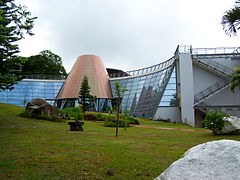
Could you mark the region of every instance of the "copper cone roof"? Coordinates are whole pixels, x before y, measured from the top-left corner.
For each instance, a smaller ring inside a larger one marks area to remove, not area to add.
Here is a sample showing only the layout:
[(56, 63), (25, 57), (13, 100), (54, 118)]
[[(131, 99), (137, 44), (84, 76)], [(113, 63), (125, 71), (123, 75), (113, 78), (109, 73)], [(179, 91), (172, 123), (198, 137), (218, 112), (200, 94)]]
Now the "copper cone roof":
[(87, 76), (89, 85), (91, 89), (91, 94), (97, 96), (97, 98), (112, 98), (112, 95), (110, 87), (108, 74), (100, 57), (93, 55), (83, 55), (78, 57), (63, 86), (57, 97), (57, 99), (78, 98), (81, 84), (82, 80), (85, 75)]

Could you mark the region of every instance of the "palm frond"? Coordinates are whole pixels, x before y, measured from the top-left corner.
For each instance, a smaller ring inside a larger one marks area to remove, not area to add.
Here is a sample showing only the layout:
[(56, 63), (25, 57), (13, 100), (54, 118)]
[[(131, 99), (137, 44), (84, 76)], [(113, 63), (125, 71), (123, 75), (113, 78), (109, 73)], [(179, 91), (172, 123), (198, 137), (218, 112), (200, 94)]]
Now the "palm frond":
[[(222, 20), (221, 24), (223, 25), (223, 29), (224, 29), (226, 34), (230, 36), (235, 36), (237, 34), (237, 30), (239, 30), (240, 28), (240, 7), (236, 6), (230, 10), (226, 11), (223, 17), (222, 16)], [(240, 4), (240, 0), (238, 0), (239, 2)]]

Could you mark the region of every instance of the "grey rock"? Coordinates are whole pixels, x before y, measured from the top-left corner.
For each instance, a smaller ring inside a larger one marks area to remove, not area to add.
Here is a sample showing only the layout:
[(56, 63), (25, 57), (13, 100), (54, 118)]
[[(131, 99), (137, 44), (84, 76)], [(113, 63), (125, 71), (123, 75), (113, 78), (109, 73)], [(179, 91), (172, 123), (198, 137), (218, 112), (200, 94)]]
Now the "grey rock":
[(232, 116), (228, 117), (225, 117), (223, 118), (224, 122), (224, 126), (221, 131), (217, 132), (217, 134), (240, 134), (240, 118)]
[(25, 111), (28, 112), (33, 113), (31, 114), (44, 115), (42, 114), (53, 116), (57, 116), (58, 112), (58, 109), (55, 107), (46, 102), (45, 100), (41, 99), (33, 99), (32, 101), (27, 104)]
[(240, 175), (239, 171), (240, 167), (240, 142), (231, 140), (221, 140), (219, 141), (214, 141), (201, 144), (194, 147), (190, 149), (186, 152), (182, 158), (176, 161), (172, 164), (158, 177), (154, 180), (216, 180), (214, 179), (221, 180), (233, 180), (240, 179)]

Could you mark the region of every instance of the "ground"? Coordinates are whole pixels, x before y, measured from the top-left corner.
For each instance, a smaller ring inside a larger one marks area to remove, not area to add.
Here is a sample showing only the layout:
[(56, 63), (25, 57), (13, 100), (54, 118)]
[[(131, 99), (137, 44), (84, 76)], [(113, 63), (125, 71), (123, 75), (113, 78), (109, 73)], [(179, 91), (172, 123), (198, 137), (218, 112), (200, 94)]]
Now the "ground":
[(196, 131), (187, 131), (172, 129), (163, 129), (140, 127), (131, 127), (126, 130), (120, 127), (119, 138), (115, 138), (115, 128), (105, 127), (101, 123), (86, 121), (83, 127), (84, 132), (70, 132), (67, 122), (59, 123), (19, 117), (18, 115), (24, 108), (0, 103), (0, 179), (21, 179), (38, 180), (47, 179), (51, 180), (64, 179), (84, 179), (89, 180), (94, 179), (114, 179), (118, 180), (135, 179), (139, 180), (144, 179), (152, 179), (156, 177), (168, 167), (172, 163), (181, 157), (186, 150), (198, 144), (209, 141), (220, 139), (227, 139), (240, 140), (240, 136), (215, 136), (209, 131), (202, 129), (195, 129), (184, 125), (156, 122), (149, 120), (140, 120), (141, 125), (158, 127), (187, 129)]

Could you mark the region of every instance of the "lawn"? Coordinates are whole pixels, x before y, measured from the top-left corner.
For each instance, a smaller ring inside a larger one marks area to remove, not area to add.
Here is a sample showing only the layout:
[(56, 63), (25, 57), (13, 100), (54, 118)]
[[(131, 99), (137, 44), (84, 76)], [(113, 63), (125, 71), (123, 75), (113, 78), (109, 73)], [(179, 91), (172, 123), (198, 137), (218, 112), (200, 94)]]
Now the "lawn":
[[(138, 180), (145, 179), (152, 179), (156, 177), (168, 167), (173, 162), (181, 157), (186, 150), (198, 144), (209, 141), (221, 139), (229, 139), (240, 140), (240, 136), (215, 136), (208, 132), (192, 131), (194, 132), (171, 130), (167, 130), (133, 127), (127, 128), (127, 131), (120, 127), (119, 138), (114, 137), (115, 133), (115, 128), (105, 127), (100, 123), (85, 121), (84, 132), (70, 132), (67, 122), (59, 123), (50, 122), (43, 120), (30, 119), (19, 117), (18, 114), (23, 111), (22, 107), (0, 104), (0, 179), (42, 180), (73, 179), (87, 180), (104, 179), (128, 180), (134, 179)], [(160, 123), (144, 120), (140, 120), (142, 125), (165, 127), (172, 127), (185, 129), (190, 127), (178, 124)], [(112, 172), (111, 177), (107, 172)]]

